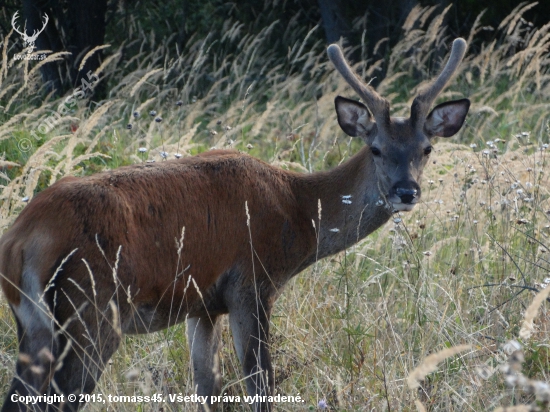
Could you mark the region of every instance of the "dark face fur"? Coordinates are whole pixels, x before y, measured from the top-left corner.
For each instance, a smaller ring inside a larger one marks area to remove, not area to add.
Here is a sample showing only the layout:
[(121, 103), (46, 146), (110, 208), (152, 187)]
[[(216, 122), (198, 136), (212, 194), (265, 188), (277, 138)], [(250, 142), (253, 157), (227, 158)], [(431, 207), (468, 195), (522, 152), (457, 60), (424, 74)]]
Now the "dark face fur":
[(388, 118), (388, 123), (379, 126), (366, 107), (361, 103), (338, 96), (335, 101), (339, 124), (348, 135), (361, 137), (370, 148), (376, 172), (375, 177), (378, 181), (381, 194), (396, 211), (411, 211), (421, 198), (421, 191), (419, 183), (422, 173), (432, 151), (432, 140), (433, 136), (448, 137), (453, 135), (461, 128), (469, 108), (470, 101), (465, 99), (443, 103), (435, 107), (426, 118), (421, 127), (416, 126), (410, 118)]

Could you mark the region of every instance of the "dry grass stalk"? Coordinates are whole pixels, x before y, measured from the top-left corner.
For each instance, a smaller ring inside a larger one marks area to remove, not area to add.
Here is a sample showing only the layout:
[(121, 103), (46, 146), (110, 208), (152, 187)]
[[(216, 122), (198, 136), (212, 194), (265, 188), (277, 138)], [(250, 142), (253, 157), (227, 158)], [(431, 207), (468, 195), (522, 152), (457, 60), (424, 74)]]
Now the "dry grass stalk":
[(472, 349), (471, 345), (465, 344), (445, 349), (430, 355), (423, 360), (424, 361), (412, 371), (407, 378), (407, 384), (410, 389), (415, 389), (419, 387), (422, 380), (429, 374), (437, 370), (438, 364), (446, 359), (462, 352)]
[(97, 133), (95, 135), (89, 144), (89, 145), (85, 152), (86, 155), (92, 154), (93, 149), (95, 148), (101, 138), (104, 137), (107, 132), (107, 131), (111, 130), (111, 124), (107, 124)]
[(153, 97), (146, 100), (138, 106), (135, 110), (137, 113), (141, 114), (149, 105), (157, 100), (157, 98), (155, 97)]
[(106, 58), (99, 67), (95, 70), (94, 75), (99, 76), (112, 61), (120, 57), (121, 55), (120, 51), (119, 53), (116, 53)]
[(99, 123), (103, 116), (117, 101), (113, 99), (107, 102), (94, 111), (92, 115), (89, 117), (85, 123), (81, 125), (76, 134), (84, 138), (88, 136), (91, 132), (94, 127)]
[(180, 147), (184, 147), (188, 145), (191, 140), (195, 135), (197, 132), (197, 130), (200, 125), (201, 124), (197, 122), (191, 129), (180, 138), (179, 143)]
[(55, 281), (58, 274), (63, 270), (63, 266), (78, 249), (79, 248), (75, 248), (64, 258), (63, 259), (56, 269), (56, 270), (44, 288), (43, 296), (49, 289), (55, 285)]
[(530, 339), (531, 335), (534, 330), (534, 326), (533, 321), (537, 316), (540, 308), (543, 302), (547, 299), (550, 294), (550, 287), (546, 287), (537, 293), (537, 294), (525, 312), (524, 318), (519, 334), (520, 338), (526, 341)]
[(420, 400), (416, 399), (415, 401), (415, 405), (417, 409), (418, 412), (426, 412), (425, 406), (424, 406)]
[(110, 44), (106, 44), (104, 45), (96, 46), (88, 52), (86, 54), (83, 58), (81, 63), (78, 68), (79, 73), (83, 69), (85, 65), (87, 60), (96, 52), (109, 47), (111, 46)]
[(9, 161), (0, 160), (0, 168), (13, 167), (18, 167), (22, 166), (18, 163)]
[(498, 408), (493, 411), (495, 412), (529, 412), (537, 410), (532, 407), (533, 406), (527, 405), (515, 405), (517, 406), (503, 407), (498, 407)]
[(70, 52), (59, 52), (53, 54), (49, 56), (44, 60), (40, 61), (28, 72), (27, 72), (29, 60), (24, 60), (22, 61), (24, 69), (24, 81), (22, 87), (18, 88), (16, 92), (12, 96), (6, 105), (4, 111), (8, 111), (12, 105), (23, 92), (27, 90), (29, 78), (30, 78), (44, 65), (48, 63), (60, 60), (66, 55), (70, 55)]
[(516, 27), (517, 24), (520, 20), (525, 12), (534, 7), (539, 3), (537, 2), (533, 2), (524, 6), (523, 5), (527, 3), (525, 2), (517, 6), (515, 10), (509, 15), (513, 17), (508, 22), (506, 18), (499, 26), (499, 29), (504, 27), (508, 23), (508, 29), (506, 33), (507, 35), (511, 35)]
[(134, 86), (131, 90), (130, 93), (129, 97), (133, 97), (139, 88), (151, 77), (158, 73), (163, 71), (163, 68), (157, 68), (159, 69), (155, 69), (151, 70), (144, 75), (142, 77)]
[[(11, 84), (9, 85), (1, 88), (0, 91), (0, 99), (1, 99), (10, 92), (10, 91), (18, 86), (17, 84)], [(1, 68), (0, 70), (1, 72)], [(1, 83), (0, 85), (1, 87)]]
[(6, 36), (3, 41), (2, 54), (2, 64), (0, 68), (0, 89), (2, 89), (2, 84), (4, 79), (6, 78), (8, 70), (8, 57), (7, 53), (9, 42), (9, 40), (14, 31), (13, 28)]
[(40, 70), (40, 68), (46, 64), (53, 62), (55, 62), (61, 60), (66, 56), (68, 56), (72, 54), (69, 52), (57, 52), (48, 56), (43, 60), (40, 61), (34, 66), (33, 67), (28, 74), (29, 78)]
[(26, 118), (30, 116), (28, 113), (19, 113), (0, 125), (0, 131), (1, 131), (6, 128), (8, 128), (12, 125), (14, 125), (22, 121)]
[(118, 308), (114, 301), (110, 299), (109, 304), (111, 309), (112, 315), (112, 327), (116, 334), (120, 337), (122, 337), (122, 333), (120, 325), (120, 321)]

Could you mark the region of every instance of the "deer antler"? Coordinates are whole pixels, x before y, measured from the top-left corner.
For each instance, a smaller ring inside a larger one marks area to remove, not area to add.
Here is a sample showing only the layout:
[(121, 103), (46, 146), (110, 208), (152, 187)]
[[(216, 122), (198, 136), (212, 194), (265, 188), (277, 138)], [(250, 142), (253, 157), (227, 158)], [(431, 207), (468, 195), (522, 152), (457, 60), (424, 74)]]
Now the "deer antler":
[(16, 21), (18, 17), (18, 13), (19, 13), (18, 11), (13, 15), (11, 23), (13, 28), (16, 32), (22, 36), (26, 37), (26, 33), (21, 32), (17, 27), (16, 25)]
[(417, 127), (422, 127), (425, 119), (429, 111), (432, 104), (448, 82), (458, 67), (462, 60), (466, 50), (467, 44), (465, 40), (461, 38), (456, 38), (453, 43), (450, 56), (448, 61), (444, 68), (436, 80), (428, 87), (417, 95), (414, 100), (411, 109), (411, 117), (413, 124), (417, 124)]
[(39, 30), (34, 29), (31, 37), (26, 34), (26, 25), (25, 27), (25, 31), (21, 32), (16, 25), (16, 21), (18, 17), (18, 11), (13, 16), (11, 21), (13, 29), (19, 34), (21, 35), (23, 39), (27, 44), (34, 45), (34, 43), (38, 37), (39, 34), (44, 30), (49, 20), (48, 14), (44, 13), (43, 22), (43, 27)]
[(48, 14), (44, 13), (44, 17), (43, 26), (40, 30), (35, 30), (33, 31), (33, 35), (29, 37), (27, 41), (29, 42), (33, 42), (37, 39), (39, 34), (44, 30), (49, 20)]
[(328, 47), (327, 52), (330, 59), (335, 67), (348, 83), (364, 101), (374, 116), (379, 125), (385, 124), (389, 124), (389, 102), (377, 93), (373, 88), (361, 81), (348, 64), (344, 57), (339, 45), (333, 44)]

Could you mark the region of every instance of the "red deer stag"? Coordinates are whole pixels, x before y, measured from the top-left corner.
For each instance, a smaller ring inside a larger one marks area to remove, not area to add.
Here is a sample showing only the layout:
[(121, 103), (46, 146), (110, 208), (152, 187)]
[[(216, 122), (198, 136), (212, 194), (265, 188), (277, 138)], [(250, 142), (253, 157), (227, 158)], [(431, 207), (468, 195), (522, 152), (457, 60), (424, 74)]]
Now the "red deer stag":
[[(338, 45), (331, 45), (327, 52), (334, 65), (367, 105), (338, 96), (334, 101), (339, 124), (347, 135), (361, 137), (367, 145), (343, 164), (330, 171), (302, 174), (282, 170), (242, 153), (231, 151), (211, 151), (197, 156), (153, 164), (138, 164), (81, 178), (65, 177), (35, 196), (0, 240), (1, 285), (16, 318), (20, 352), (12, 385), (1, 411), (26, 410), (19, 395), (65, 394), (64, 403), (49, 405), (43, 399), (32, 407), (37, 410), (76, 410), (83, 404), (67, 401), (67, 394), (91, 394), (107, 362), (119, 346), (122, 335), (154, 332), (186, 320), (197, 395), (209, 397), (220, 393), (221, 381), (217, 356), (220, 339), (220, 316), (228, 313), (236, 351), (244, 372), (248, 394), (264, 396), (274, 394), (274, 376), (268, 348), (270, 316), (276, 299), (286, 282), (316, 261), (336, 253), (359, 241), (388, 221), (394, 211), (410, 211), (421, 198), (419, 180), (430, 155), (434, 136), (451, 137), (461, 128), (471, 103), (466, 99), (442, 103), (429, 112), (430, 107), (458, 67), (467, 48), (464, 40), (456, 39), (449, 60), (437, 79), (413, 100), (410, 118), (389, 117), (389, 102), (359, 80), (347, 64)], [(259, 400), (254, 406), (257, 411), (270, 411), (273, 404)], [(322, 208), (321, 221), (318, 215), (318, 202)]]

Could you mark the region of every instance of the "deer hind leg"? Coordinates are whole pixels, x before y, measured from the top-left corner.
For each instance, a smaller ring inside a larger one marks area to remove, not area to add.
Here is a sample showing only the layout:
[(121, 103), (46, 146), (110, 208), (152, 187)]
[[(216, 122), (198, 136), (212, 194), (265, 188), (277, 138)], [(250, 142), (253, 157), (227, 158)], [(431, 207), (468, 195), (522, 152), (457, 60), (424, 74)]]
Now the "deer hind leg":
[[(6, 399), (2, 408), (2, 412), (23, 411), (29, 410), (25, 403), (14, 401), (12, 395), (31, 396), (50, 394), (48, 390), (50, 379), (55, 370), (55, 355), (58, 350), (58, 345), (54, 330), (54, 324), (49, 307), (41, 296), (41, 292), (32, 272), (28, 270), (23, 273), (21, 287), (26, 292), (21, 294), (20, 304), (11, 306), (16, 320), (19, 345), (19, 355), (16, 364), (16, 373), (14, 377)], [(46, 410), (47, 402), (39, 402), (32, 406), (33, 410)]]
[(92, 393), (109, 360), (119, 346), (121, 339), (121, 333), (118, 327), (118, 310), (108, 303), (102, 306), (85, 303), (59, 331), (59, 344), (58, 357), (56, 361), (56, 369), (52, 381), (52, 388), (65, 394), (65, 400), (69, 394), (76, 394), (75, 402), (66, 402), (63, 411), (75, 411), (84, 406), (79, 395)]
[(274, 391), (274, 375), (268, 346), (269, 334), (269, 321), (272, 307), (267, 307), (269, 299), (261, 299), (254, 294), (252, 298), (242, 297), (237, 301), (233, 302), (229, 310), (229, 319), (237, 354), (242, 366), (246, 379), (247, 390), (250, 396), (259, 395), (259, 401), (254, 403), (254, 411), (271, 411), (271, 404), (261, 397), (272, 395)]
[[(14, 311), (17, 320), (20, 351), (17, 367), (17, 372), (1, 412), (24, 411), (74, 411), (83, 406), (78, 395), (92, 392), (104, 369), (105, 365), (116, 350), (120, 342), (120, 335), (114, 326), (113, 318), (117, 311), (113, 312), (111, 305), (107, 304), (103, 306), (104, 310), (98, 310), (98, 306), (85, 302), (62, 324), (52, 321), (52, 316), (46, 317), (42, 311), (28, 312), (27, 304), (31, 302), (25, 298)], [(55, 402), (51, 404), (41, 402), (28, 407), (23, 403), (11, 401), (13, 395), (34, 395), (64, 395), (64, 403)], [(67, 397), (70, 393), (76, 395), (75, 402), (69, 402)], [(71, 307), (67, 300), (58, 298), (58, 301), (63, 300), (63, 308)], [(40, 307), (36, 302), (32, 302), (33, 307)]]
[(197, 395), (202, 396), (207, 396), (209, 405), (214, 406), (208, 410), (214, 410), (215, 404), (210, 397), (221, 394), (221, 376), (219, 368), (219, 362), (218, 353), (221, 337), (221, 324), (219, 316), (216, 317), (201, 317), (189, 318), (187, 321), (187, 332), (192, 360), (194, 376), (194, 381)]
[[(50, 379), (54, 372), (54, 355), (57, 351), (57, 343), (54, 337), (53, 329), (42, 323), (38, 316), (27, 320), (26, 325), (31, 327), (25, 328), (19, 319), (16, 314), (16, 319), (19, 343), (19, 355), (16, 364), (16, 374), (13, 379), (12, 383), (2, 409), (2, 412), (23, 411), (28, 411), (27, 407), (24, 402), (19, 402), (11, 396), (16, 395), (27, 396), (29, 395), (34, 396), (46, 394), (51, 394), (48, 390)], [(33, 405), (33, 410), (46, 410), (47, 402), (39, 402)], [(15, 309), (13, 313), (17, 313)]]

